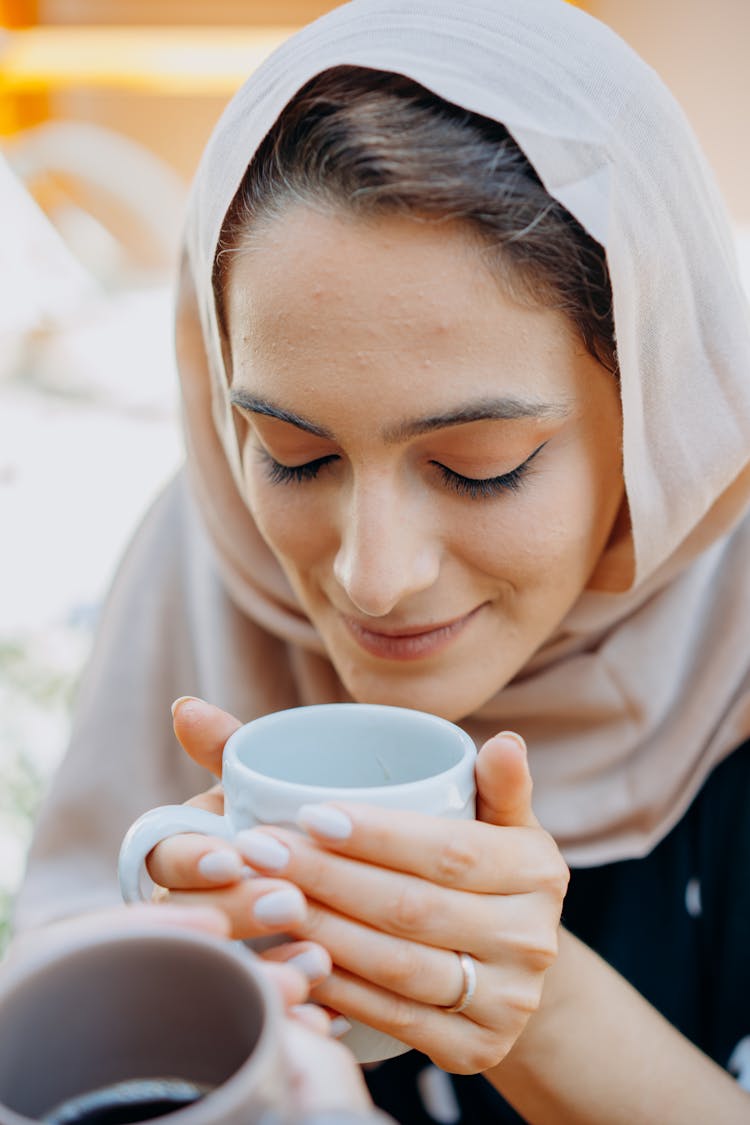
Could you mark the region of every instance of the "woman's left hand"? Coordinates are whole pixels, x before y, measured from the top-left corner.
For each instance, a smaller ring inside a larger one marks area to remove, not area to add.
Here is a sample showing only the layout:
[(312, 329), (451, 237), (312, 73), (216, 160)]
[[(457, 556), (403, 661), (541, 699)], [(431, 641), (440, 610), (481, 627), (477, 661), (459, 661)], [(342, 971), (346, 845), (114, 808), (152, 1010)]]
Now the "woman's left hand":
[[(254, 869), (293, 881), (307, 896), (306, 920), (287, 929), (294, 937), (310, 939), (327, 948), (335, 964), (332, 974), (312, 991), (313, 1000), (389, 1034), (428, 1055), (439, 1067), (455, 1073), (477, 1073), (498, 1064), (510, 1050), (540, 1002), (544, 974), (555, 959), (562, 903), (569, 873), (553, 840), (539, 825), (531, 809), (531, 784), (523, 741), (507, 732), (486, 742), (477, 761), (478, 821), (452, 820), (352, 803), (308, 806), (300, 822), (308, 834), (267, 826), (239, 833), (236, 845)], [(476, 989), (462, 1012), (447, 1011), (460, 998), (466, 984), (459, 953), (470, 954), (476, 971)], [(271, 868), (268, 863), (268, 836), (280, 845)]]

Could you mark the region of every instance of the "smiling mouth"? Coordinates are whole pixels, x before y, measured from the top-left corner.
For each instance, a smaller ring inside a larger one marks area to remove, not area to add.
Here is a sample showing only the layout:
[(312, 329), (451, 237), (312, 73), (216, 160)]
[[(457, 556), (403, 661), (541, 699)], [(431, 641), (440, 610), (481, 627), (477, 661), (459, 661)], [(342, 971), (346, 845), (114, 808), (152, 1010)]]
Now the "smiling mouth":
[(364, 625), (358, 620), (344, 615), (343, 619), (350, 633), (359, 646), (372, 655), (389, 660), (417, 660), (436, 655), (453, 642), (483, 607), (484, 603), (468, 613), (460, 617), (436, 626), (414, 625), (395, 631), (376, 630)]

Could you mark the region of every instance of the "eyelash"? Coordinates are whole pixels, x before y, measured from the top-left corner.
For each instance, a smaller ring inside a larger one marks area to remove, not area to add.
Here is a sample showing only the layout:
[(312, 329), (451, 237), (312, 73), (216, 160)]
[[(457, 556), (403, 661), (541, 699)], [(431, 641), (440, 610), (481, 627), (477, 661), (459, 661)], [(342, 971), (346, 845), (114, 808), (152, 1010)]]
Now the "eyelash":
[[(536, 449), (523, 463), (507, 473), (497, 477), (480, 479), (470, 478), (458, 474), (436, 461), (431, 462), (439, 470), (444, 483), (455, 492), (471, 499), (482, 499), (491, 498), (503, 492), (518, 492), (533, 460), (544, 447), (546, 441)], [(339, 455), (333, 454), (296, 466), (286, 466), (273, 459), (265, 450), (258, 450), (264, 463), (269, 481), (273, 484), (299, 484), (316, 478), (321, 468), (337, 460)]]
[(302, 483), (316, 478), (321, 468), (338, 459), (338, 455), (333, 454), (296, 466), (287, 466), (280, 463), (273, 458), (264, 450), (259, 450), (261, 458), (264, 463), (269, 481), (273, 484), (279, 484)]
[(484, 499), (494, 497), (503, 492), (518, 492), (522, 486), (523, 480), (530, 466), (531, 457), (523, 463), (507, 473), (497, 477), (481, 479), (469, 478), (456, 473), (439, 463), (433, 462), (439, 470), (445, 484), (455, 492), (471, 499)]

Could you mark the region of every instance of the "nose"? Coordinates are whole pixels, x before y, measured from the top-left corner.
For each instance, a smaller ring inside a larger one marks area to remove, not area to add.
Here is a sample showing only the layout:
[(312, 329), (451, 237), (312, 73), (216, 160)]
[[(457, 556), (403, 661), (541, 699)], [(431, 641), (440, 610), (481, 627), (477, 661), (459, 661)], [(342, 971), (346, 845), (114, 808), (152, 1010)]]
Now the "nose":
[(430, 528), (424, 512), (409, 506), (392, 483), (379, 481), (355, 487), (348, 503), (342, 506), (339, 544), (334, 563), (334, 574), (352, 603), (364, 614), (374, 617), (384, 617), (409, 596), (429, 588), (437, 579), (440, 567), (440, 540), (435, 528)]

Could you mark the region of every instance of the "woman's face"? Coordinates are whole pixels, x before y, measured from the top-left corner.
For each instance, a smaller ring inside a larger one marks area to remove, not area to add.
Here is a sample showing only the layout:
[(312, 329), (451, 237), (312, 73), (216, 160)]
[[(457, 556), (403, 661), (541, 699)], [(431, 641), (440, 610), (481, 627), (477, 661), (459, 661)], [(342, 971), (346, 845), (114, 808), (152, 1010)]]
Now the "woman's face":
[(236, 254), (228, 277), (227, 312), (232, 360), (232, 399), (239, 417), (247, 500), (259, 527), (316, 628), (345, 686), (355, 700), (418, 708), (455, 720), (468, 715), (505, 685), (552, 633), (590, 580), (622, 501), (620, 403), (615, 379), (589, 355), (560, 312), (522, 306), (506, 296), (463, 227), (396, 217), (367, 220), (327, 215), (299, 206), (254, 231), (251, 248)]

